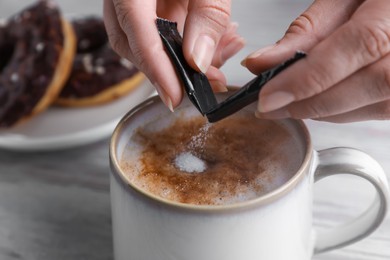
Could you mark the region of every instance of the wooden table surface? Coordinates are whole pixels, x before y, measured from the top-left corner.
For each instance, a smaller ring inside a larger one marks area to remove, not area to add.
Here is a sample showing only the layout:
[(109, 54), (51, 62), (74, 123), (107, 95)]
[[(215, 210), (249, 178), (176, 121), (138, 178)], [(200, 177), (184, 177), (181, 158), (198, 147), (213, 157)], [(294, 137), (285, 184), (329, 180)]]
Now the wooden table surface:
[[(44, 152), (17, 152), (0, 149), (0, 259), (5, 260), (27, 259), (29, 260), (98, 259), (112, 259), (112, 237), (110, 212), (108, 147), (109, 137), (99, 142), (85, 146), (65, 150)], [(233, 2), (233, 19), (240, 23), (239, 31), (247, 40), (247, 46), (224, 67), (229, 83), (241, 85), (253, 76), (239, 65), (240, 60), (257, 48), (275, 42), (284, 32), (289, 23), (310, 3), (306, 0), (242, 0)], [(349, 146), (361, 149), (377, 159), (390, 177), (390, 122), (365, 122), (340, 125), (307, 121), (316, 150), (336, 146)], [(327, 179), (316, 185), (314, 214), (316, 226), (324, 228), (336, 226), (364, 211), (374, 196), (373, 188), (355, 177), (341, 176)], [(379, 229), (367, 238), (350, 246), (314, 257), (313, 260), (339, 260), (343, 259), (366, 260), (381, 260), (390, 259), (390, 219), (389, 215)], [(91, 0), (78, 1), (74, 0), (58, 0), (65, 14), (101, 14), (101, 1)], [(31, 1), (23, 0), (0, 0), (0, 17), (6, 17)]]

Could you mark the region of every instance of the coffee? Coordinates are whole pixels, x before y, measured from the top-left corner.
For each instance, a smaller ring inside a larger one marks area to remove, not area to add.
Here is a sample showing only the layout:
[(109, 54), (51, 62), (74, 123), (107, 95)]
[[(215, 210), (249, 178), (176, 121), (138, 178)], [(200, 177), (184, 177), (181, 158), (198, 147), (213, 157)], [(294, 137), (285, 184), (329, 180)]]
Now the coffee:
[(220, 205), (231, 204), (256, 198), (279, 187), (291, 178), (299, 168), (303, 160), (304, 152), (290, 133), (281, 123), (265, 120), (260, 120), (254, 117), (253, 112), (242, 111), (219, 122), (212, 124), (207, 123), (205, 119), (199, 115), (191, 116), (185, 113), (174, 117), (160, 117), (136, 129), (125, 148), (119, 165), (134, 185), (145, 191), (169, 200), (184, 203), (202, 205)]

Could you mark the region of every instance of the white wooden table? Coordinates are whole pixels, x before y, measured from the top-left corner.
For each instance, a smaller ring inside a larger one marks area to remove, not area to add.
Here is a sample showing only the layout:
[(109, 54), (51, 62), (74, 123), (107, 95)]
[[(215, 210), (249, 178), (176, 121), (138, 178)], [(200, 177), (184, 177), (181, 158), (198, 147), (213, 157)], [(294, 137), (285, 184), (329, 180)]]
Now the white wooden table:
[[(108, 177), (108, 138), (94, 144), (78, 148), (53, 152), (25, 153), (0, 150), (0, 259), (5, 260), (27, 259), (31, 260), (94, 259), (112, 259), (112, 242)], [(233, 2), (233, 19), (240, 23), (239, 31), (247, 40), (247, 46), (237, 56), (227, 63), (224, 69), (230, 84), (242, 85), (253, 76), (238, 64), (242, 58), (259, 47), (275, 42), (284, 32), (290, 22), (310, 3), (306, 0), (242, 0)], [(380, 162), (390, 177), (390, 122), (366, 122), (340, 125), (307, 121), (307, 125), (311, 131), (315, 148), (320, 149), (336, 146), (351, 146), (367, 152)], [(315, 224), (319, 227), (332, 227), (350, 219), (363, 211), (373, 198), (374, 193), (371, 187), (357, 178), (342, 176), (328, 179), (317, 184), (315, 204)], [(390, 215), (382, 226), (368, 238), (348, 247), (314, 257), (313, 260), (340, 260), (344, 259), (365, 260), (390, 260)], [(75, 13), (82, 14), (101, 13), (101, 1), (91, 0), (58, 0), (65, 14)], [(6, 16), (33, 0), (0, 0), (0, 16)]]

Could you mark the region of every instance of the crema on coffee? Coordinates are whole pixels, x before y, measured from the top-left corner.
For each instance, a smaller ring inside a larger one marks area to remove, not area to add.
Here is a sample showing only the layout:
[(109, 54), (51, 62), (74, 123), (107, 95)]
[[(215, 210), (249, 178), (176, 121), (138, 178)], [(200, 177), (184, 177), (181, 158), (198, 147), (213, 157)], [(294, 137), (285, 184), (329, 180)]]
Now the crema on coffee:
[[(202, 205), (225, 205), (250, 200), (263, 195), (277, 188), (289, 180), (299, 168), (304, 156), (304, 151), (299, 150), (297, 142), (285, 127), (278, 122), (258, 119), (254, 117), (253, 112), (240, 111), (236, 114), (214, 124), (208, 124), (205, 118), (199, 115), (189, 116), (185, 114), (169, 120), (165, 117), (161, 117), (146, 123), (135, 130), (128, 143), (121, 158), (120, 167), (134, 185), (143, 190), (165, 199), (182, 203)], [(190, 154), (203, 162), (205, 166), (201, 171), (186, 171), (191, 165), (186, 168), (178, 167), (177, 159), (184, 154)]]

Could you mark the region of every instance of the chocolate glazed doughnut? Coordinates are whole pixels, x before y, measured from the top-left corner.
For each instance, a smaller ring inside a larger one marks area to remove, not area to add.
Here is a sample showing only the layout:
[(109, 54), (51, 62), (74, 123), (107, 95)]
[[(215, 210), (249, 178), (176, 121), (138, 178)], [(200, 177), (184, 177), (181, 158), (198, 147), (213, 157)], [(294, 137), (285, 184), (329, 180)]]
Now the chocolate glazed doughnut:
[(64, 106), (88, 106), (97, 105), (109, 102), (125, 95), (141, 83), (145, 77), (134, 65), (127, 60), (119, 56), (110, 47), (103, 20), (97, 17), (88, 17), (86, 18), (74, 20), (72, 24), (76, 33), (77, 43), (77, 52), (70, 77), (65, 86), (62, 90), (56, 104)]
[(76, 47), (76, 42), (72, 26), (62, 18), (59, 10), (53, 2), (48, 0), (41, 0), (0, 24), (0, 127), (9, 127), (30, 118), (43, 111), (55, 100), (69, 75)]

